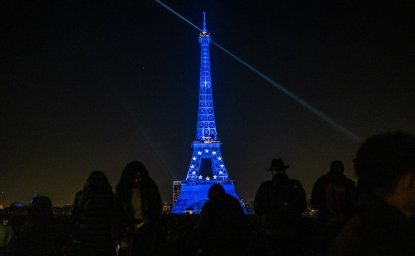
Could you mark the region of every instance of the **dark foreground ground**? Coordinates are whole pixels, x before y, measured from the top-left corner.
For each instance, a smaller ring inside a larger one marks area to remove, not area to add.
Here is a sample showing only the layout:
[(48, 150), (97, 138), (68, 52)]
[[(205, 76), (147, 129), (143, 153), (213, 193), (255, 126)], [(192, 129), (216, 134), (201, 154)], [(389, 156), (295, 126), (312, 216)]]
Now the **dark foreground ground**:
[[(162, 218), (163, 235), (164, 239), (160, 245), (163, 255), (176, 256), (188, 256), (197, 255), (197, 246), (195, 246), (195, 240), (199, 218), (199, 215), (176, 215), (164, 214)], [(295, 240), (293, 246), (297, 252), (295, 255), (307, 255), (311, 256), (323, 255), (323, 250), (331, 238), (326, 236), (322, 238), (321, 233), (314, 218), (304, 217), (298, 227)], [(253, 215), (247, 215), (248, 223), (248, 232), (245, 239), (246, 243), (242, 244), (243, 250), (249, 255), (267, 255), (267, 249), (269, 245), (267, 241), (260, 231), (259, 226), (259, 220), (257, 216)], [(59, 226), (67, 238), (70, 242), (70, 235), (71, 225), (69, 215), (57, 215), (56, 218)], [(13, 216), (13, 220), (16, 231), (24, 224), (26, 217), (23, 213), (22, 215)]]

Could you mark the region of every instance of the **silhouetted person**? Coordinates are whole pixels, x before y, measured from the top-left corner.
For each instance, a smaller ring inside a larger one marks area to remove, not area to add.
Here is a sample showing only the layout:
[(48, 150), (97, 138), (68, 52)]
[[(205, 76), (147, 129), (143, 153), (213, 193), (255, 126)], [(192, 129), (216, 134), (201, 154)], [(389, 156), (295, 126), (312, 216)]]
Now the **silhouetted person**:
[(54, 219), (52, 203), (48, 196), (38, 196), (33, 198), (31, 205), (28, 211), (28, 218), (25, 229), (15, 235), (10, 244), (10, 251), (12, 256), (59, 256), (63, 255), (64, 243), (63, 235), (61, 232)]
[(140, 162), (134, 161), (126, 165), (123, 171), (119, 182), (116, 187), (114, 207), (113, 236), (117, 244), (121, 246), (119, 253), (123, 255), (158, 255), (160, 247), (160, 218), (162, 207), (161, 197), (156, 183), (151, 179), (145, 166)]
[(74, 227), (73, 234), (73, 239), (76, 255), (100, 256), (115, 255), (115, 252), (112, 240), (111, 231), (111, 217), (114, 198), (111, 185), (109, 183), (104, 173), (100, 171), (93, 171), (88, 177), (83, 189), (77, 193), (73, 204), (72, 219)]
[(14, 230), (12, 226), (12, 219), (10, 215), (8, 213), (8, 216), (1, 216), (0, 221), (1, 219), (0, 228), (0, 256), (4, 255), (8, 255), (8, 250), (9, 250), (8, 246), (10, 242), (14, 235)]
[(361, 192), (356, 213), (344, 227), (330, 248), (329, 255), (353, 256), (360, 255), (390, 255), (411, 256), (415, 255), (415, 237), (413, 221), (412, 219), (415, 215), (415, 136), (402, 132), (392, 132), (373, 136), (366, 140), (360, 147), (354, 161), (355, 174), (359, 179)]
[(272, 172), (272, 180), (263, 182), (260, 186), (256, 194), (254, 204), (255, 213), (260, 217), (261, 229), (268, 239), (271, 249), (270, 255), (283, 255), (286, 253), (295, 253), (297, 245), (295, 245), (298, 233), (300, 232), (299, 227), (301, 216), (307, 206), (306, 195), (302, 185), (298, 180), (290, 179), (285, 172), (289, 167), (281, 158), (272, 160), (271, 166), (268, 170)]
[(203, 205), (200, 217), (199, 230), (199, 237), (201, 244), (202, 253), (200, 255), (208, 256), (233, 255), (245, 255), (247, 247), (245, 242), (247, 229), (247, 220), (240, 202), (236, 198), (231, 195), (226, 193), (223, 187), (219, 184), (215, 184), (210, 187), (208, 192), (209, 200)]
[(325, 254), (328, 247), (333, 240), (339, 230), (347, 221), (353, 213), (356, 203), (356, 190), (355, 183), (344, 175), (344, 166), (343, 162), (337, 160), (330, 163), (330, 171), (319, 178), (315, 182), (312, 190), (311, 207), (318, 210), (319, 225), (317, 231), (317, 236), (316, 238), (320, 253)]

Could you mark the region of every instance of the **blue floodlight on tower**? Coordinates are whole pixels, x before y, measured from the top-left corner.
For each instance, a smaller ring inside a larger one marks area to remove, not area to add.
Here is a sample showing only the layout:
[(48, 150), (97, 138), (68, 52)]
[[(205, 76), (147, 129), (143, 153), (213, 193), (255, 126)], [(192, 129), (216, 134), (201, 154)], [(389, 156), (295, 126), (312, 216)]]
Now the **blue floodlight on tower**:
[(199, 42), (201, 46), (201, 58), (199, 88), (199, 98), (198, 115), (196, 133), (196, 139), (192, 144), (193, 152), (187, 174), (186, 180), (180, 181), (181, 185), (179, 196), (172, 209), (172, 213), (179, 214), (190, 212), (198, 214), (202, 206), (208, 199), (208, 190), (212, 184), (219, 183), (224, 187), (226, 193), (230, 194), (239, 199), (234, 189), (233, 180), (230, 180), (220, 150), (221, 143), (217, 135), (214, 113), (210, 66), (209, 50), (210, 34), (207, 30), (206, 23), (206, 15), (203, 11), (203, 28), (199, 35)]

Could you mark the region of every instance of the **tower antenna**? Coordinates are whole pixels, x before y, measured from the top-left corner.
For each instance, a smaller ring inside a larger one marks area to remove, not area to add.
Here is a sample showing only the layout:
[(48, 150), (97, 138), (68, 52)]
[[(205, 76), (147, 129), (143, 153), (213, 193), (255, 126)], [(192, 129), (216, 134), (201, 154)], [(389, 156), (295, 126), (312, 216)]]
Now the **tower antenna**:
[(205, 33), (207, 32), (206, 23), (206, 12), (203, 12), (203, 28), (202, 32)]

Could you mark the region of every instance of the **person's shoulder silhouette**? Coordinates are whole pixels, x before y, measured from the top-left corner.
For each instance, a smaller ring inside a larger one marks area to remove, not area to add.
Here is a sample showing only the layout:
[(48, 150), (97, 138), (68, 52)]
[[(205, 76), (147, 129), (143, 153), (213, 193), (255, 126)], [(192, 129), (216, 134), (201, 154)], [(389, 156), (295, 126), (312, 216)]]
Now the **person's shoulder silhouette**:
[(33, 198), (28, 210), (28, 220), (26, 225), (26, 229), (15, 235), (10, 244), (10, 249), (11, 255), (21, 256), (25, 255), (42, 256), (46, 255), (51, 256), (58, 256), (63, 255), (64, 243), (64, 237), (54, 218), (54, 213), (52, 203), (49, 197), (45, 196), (37, 196)]
[(311, 200), (311, 207), (319, 211), (319, 219), (324, 222), (328, 222), (337, 223), (336, 226), (346, 222), (354, 210), (356, 198), (356, 189), (354, 181), (348, 178), (344, 174), (344, 163), (338, 160), (336, 160), (331, 162), (330, 167), (330, 171), (317, 179), (313, 186)]
[(415, 252), (415, 235), (413, 221), (415, 214), (415, 135), (399, 131), (379, 134), (369, 138), (359, 147), (354, 160), (355, 173), (358, 178), (359, 189), (358, 208), (353, 216), (342, 229), (329, 249), (329, 256), (376, 255), (391, 255), (412, 256)]

